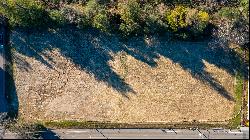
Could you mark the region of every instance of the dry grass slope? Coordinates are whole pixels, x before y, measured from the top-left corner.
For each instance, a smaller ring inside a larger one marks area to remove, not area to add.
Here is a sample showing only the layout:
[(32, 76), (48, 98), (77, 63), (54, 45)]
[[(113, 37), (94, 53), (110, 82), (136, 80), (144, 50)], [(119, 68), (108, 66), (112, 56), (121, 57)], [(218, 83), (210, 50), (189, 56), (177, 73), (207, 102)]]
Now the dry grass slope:
[(219, 46), (210, 46), (208, 41), (200, 42), (174, 42), (168, 41), (166, 36), (158, 37), (157, 36), (146, 38), (142, 37), (132, 38), (127, 41), (122, 41), (116, 36), (109, 36), (93, 30), (83, 31), (75, 29), (61, 29), (59, 30), (53, 30), (41, 33), (35, 33), (27, 34), (21, 31), (14, 31), (11, 36), (12, 46), (16, 49), (13, 51), (14, 63), (14, 71), (17, 94), (19, 98), (19, 109), (21, 117), (27, 120), (41, 120), (45, 121), (56, 120), (106, 121), (118, 123), (151, 122), (182, 122), (186, 121), (190, 122), (195, 120), (202, 122), (224, 121), (232, 118), (235, 103), (234, 98), (234, 78), (238, 60), (231, 55), (228, 51)]

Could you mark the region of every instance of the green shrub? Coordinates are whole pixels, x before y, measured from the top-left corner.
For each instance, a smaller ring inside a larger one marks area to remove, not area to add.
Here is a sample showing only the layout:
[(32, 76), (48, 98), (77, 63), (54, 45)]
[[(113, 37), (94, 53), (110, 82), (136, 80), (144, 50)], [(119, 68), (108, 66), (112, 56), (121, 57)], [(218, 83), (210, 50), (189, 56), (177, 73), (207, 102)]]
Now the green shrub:
[(89, 19), (89, 21), (93, 20), (94, 17), (101, 12), (105, 11), (105, 7), (99, 4), (97, 0), (91, 0), (89, 1), (88, 2), (86, 6), (85, 5), (84, 13), (87, 19)]
[(61, 0), (39, 0), (39, 2), (41, 2), (44, 6), (45, 4), (47, 8), (50, 9), (57, 9), (61, 6), (60, 5)]
[(164, 31), (167, 26), (163, 21), (163, 17), (162, 17), (157, 9), (150, 4), (148, 4), (144, 6), (142, 19), (145, 23), (144, 24), (144, 32), (147, 33), (155, 33), (159, 32)]
[(193, 1), (191, 0), (163, 0), (168, 3), (178, 4), (187, 5), (191, 5)]
[(82, 16), (82, 13), (78, 10), (75, 9), (70, 6), (65, 6), (60, 9), (62, 14), (63, 14), (65, 18), (67, 21), (68, 22), (71, 24), (78, 24)]
[(204, 31), (204, 30), (207, 26), (209, 22), (209, 14), (203, 11), (199, 11), (196, 9), (189, 9), (186, 16), (186, 22), (189, 26), (189, 30), (191, 31), (190, 33), (194, 36), (198, 36), (202, 34)]
[(176, 32), (177, 31), (182, 28), (184, 28), (188, 26), (188, 25), (185, 20), (185, 19), (187, 12), (187, 8), (186, 8), (182, 6), (178, 6), (173, 9), (174, 10), (167, 11), (166, 16), (166, 20), (170, 28), (171, 29)]
[(144, 3), (155, 4), (163, 3), (167, 4), (171, 4), (174, 5), (172, 4), (179, 5), (177, 4), (186, 5), (192, 5), (193, 4), (193, 0), (143, 0)]
[(140, 4), (135, 0), (130, 0), (130, 1), (119, 3), (118, 6), (119, 13), (121, 16), (122, 24), (120, 24), (119, 30), (125, 35), (129, 35), (134, 33), (138, 33), (140, 29), (140, 22), (141, 16), (140, 16), (142, 11), (140, 7)]
[(62, 11), (56, 10), (53, 10), (49, 11), (50, 18), (54, 21), (52, 22), (55, 23), (58, 25), (63, 25), (67, 23), (67, 18), (66, 20), (65, 16)]
[(96, 15), (93, 20), (93, 27), (94, 27), (101, 30), (103, 32), (107, 32), (109, 31), (109, 27), (110, 25), (109, 20), (106, 14), (107, 13), (100, 13)]
[(77, 27), (83, 29), (88, 27), (91, 26), (89, 20), (90, 19), (87, 19), (85, 15), (82, 15), (78, 18)]
[(241, 0), (240, 2), (240, 6), (242, 6), (244, 10), (249, 12), (249, 0)]
[(209, 21), (209, 14), (206, 12), (197, 10), (197, 9), (186, 8), (182, 6), (178, 6), (173, 9), (174, 10), (167, 11), (166, 20), (169, 26), (172, 31), (176, 32), (176, 33), (179, 39), (180, 38), (187, 39), (191, 37), (197, 37), (203, 34), (204, 32), (204, 31), (208, 25)]
[(69, 5), (64, 5), (64, 6), (57, 10), (51, 10), (49, 11), (50, 15), (50, 18), (54, 21), (53, 24), (60, 25), (58, 26), (68, 24), (75, 25), (80, 28), (84, 28), (89, 26), (91, 25), (89, 21), (86, 17), (87, 16), (83, 14), (81, 10), (76, 9), (73, 7)]
[(61, 2), (68, 4), (72, 3), (76, 3), (85, 2), (88, 0), (41, 0), (39, 1), (44, 1), (44, 2), (57, 5), (58, 4)]
[(241, 16), (241, 14), (238, 8), (230, 7), (225, 7), (221, 8), (218, 12), (218, 16), (224, 18), (226, 18), (230, 20), (235, 20)]
[(111, 3), (113, 1), (111, 0), (98, 0), (98, 3), (103, 5), (107, 5)]
[(98, 0), (91, 0), (89, 1), (88, 1), (85, 7), (84, 12), (84, 17), (82, 17), (82, 24), (89, 26), (91, 26), (95, 28), (99, 29), (104, 32), (108, 32), (110, 27), (109, 19), (108, 19), (106, 7), (98, 2)]
[(119, 29), (121, 32), (122, 30), (123, 35), (128, 36), (132, 34), (133, 33), (135, 33), (135, 35), (138, 31), (140, 27), (141, 26), (137, 23), (133, 22), (129, 23), (121, 23)]
[(49, 17), (43, 6), (38, 1), (34, 0), (5, 0), (6, 3), (0, 5), (0, 13), (1, 13), (7, 17), (9, 18), (10, 23), (12, 26), (31, 27), (42, 27), (46, 25), (48, 23)]
[(245, 19), (246, 19), (249, 25), (249, 0), (241, 0), (240, 6), (242, 6), (239, 8), (242, 8), (242, 13)]

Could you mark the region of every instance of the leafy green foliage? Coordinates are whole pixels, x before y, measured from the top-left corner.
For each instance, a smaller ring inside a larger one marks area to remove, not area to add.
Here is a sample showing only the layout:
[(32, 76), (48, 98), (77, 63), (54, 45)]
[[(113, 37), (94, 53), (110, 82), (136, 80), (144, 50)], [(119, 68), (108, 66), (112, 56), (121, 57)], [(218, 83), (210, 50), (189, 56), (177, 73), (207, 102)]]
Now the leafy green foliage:
[(89, 2), (88, 0), (86, 7), (85, 5), (84, 13), (84, 17), (82, 21), (83, 21), (82, 23), (88, 26), (92, 26), (98, 29), (99, 29), (104, 32), (108, 32), (110, 27), (109, 19), (108, 19), (106, 7), (98, 2), (98, 0), (90, 0)]
[(189, 9), (187, 13), (186, 20), (186, 22), (189, 26), (189, 31), (191, 31), (191, 34), (195, 36), (198, 36), (202, 34), (207, 26), (209, 22), (209, 14), (203, 11), (199, 11), (196, 9)]
[(144, 32), (149, 34), (151, 33), (155, 33), (165, 31), (166, 27), (167, 29), (167, 25), (164, 21), (164, 17), (163, 17), (160, 15), (158, 10), (156, 10), (156, 8), (149, 4), (148, 4), (144, 6), (143, 10), (143, 14), (142, 19), (145, 23), (144, 28)]
[(241, 0), (240, 6), (242, 6), (239, 8), (242, 8), (242, 14), (247, 21), (249, 25), (249, 0)]
[(0, 13), (2, 13), (8, 18), (9, 18), (10, 23), (12, 26), (31, 27), (41, 27), (46, 26), (46, 23), (48, 23), (48, 15), (46, 11), (45, 12), (45, 7), (35, 0), (24, 0), (26, 1), (20, 0), (5, 0), (5, 3), (2, 3), (0, 6)]
[(52, 23), (57, 23), (57, 25), (63, 25), (67, 23), (67, 20), (62, 11), (56, 10), (53, 10), (49, 11), (50, 18), (55, 22)]
[(104, 7), (97, 2), (97, 0), (90, 0), (85, 7), (85, 8), (84, 12), (86, 17), (91, 21), (94, 17), (96, 15), (105, 9), (104, 8)]
[(123, 21), (119, 28), (121, 32), (125, 34), (123, 35), (130, 35), (130, 34), (138, 32), (140, 28), (140, 26), (139, 22), (142, 10), (141, 11), (140, 4), (135, 0), (131, 0), (131, 1), (120, 3), (118, 5), (119, 13), (121, 16), (121, 20)]
[(187, 8), (186, 8), (182, 6), (178, 6), (176, 7), (172, 10), (167, 12), (166, 15), (166, 20), (169, 25), (170, 28), (174, 31), (178, 31), (179, 29), (187, 27), (188, 25), (185, 20), (186, 15), (187, 11)]
[(178, 6), (173, 9), (169, 11), (166, 12), (166, 20), (171, 30), (177, 33), (178, 38), (185, 39), (189, 39), (191, 36), (192, 38), (194, 37), (196, 38), (203, 34), (205, 30), (209, 23), (209, 15), (207, 12), (192, 8), (187, 8), (182, 6)]
[(186, 5), (192, 5), (193, 4), (193, 0), (143, 0), (144, 3), (155, 4), (163, 3), (171, 5), (179, 5), (177, 4)]
[[(99, 19), (101, 18), (100, 13), (105, 13), (106, 11), (105, 12), (105, 8), (104, 6), (99, 4), (97, 0), (89, 0), (87, 3), (83, 12), (84, 12), (84, 18), (85, 16), (84, 23), (86, 25), (87, 25), (91, 26), (93, 23), (93, 22), (95, 19), (95, 23), (96, 25), (98, 20), (96, 19), (99, 17)], [(96, 16), (98, 15), (98, 17), (96, 17), (94, 20), (94, 17)]]
[(107, 32), (109, 31), (109, 27), (110, 25), (109, 20), (106, 14), (107, 13), (101, 13), (97, 14), (94, 18), (93, 23), (93, 27), (94, 27), (101, 30), (103, 32)]
[(218, 15), (221, 17), (231, 19), (229, 20), (234, 20), (238, 18), (240, 18), (238, 17), (242, 15), (241, 14), (238, 8), (226, 7), (221, 8), (218, 12)]
[[(208, 29), (208, 24), (218, 22), (223, 24), (225, 19), (230, 22), (230, 33), (236, 33), (232, 36), (243, 36), (244, 39), (235, 39), (242, 44), (247, 44), (249, 36), (245, 33), (249, 33), (249, 0), (238, 0), (228, 1), (225, 3), (209, 1), (208, 0), (205, 6), (202, 1), (182, 0), (120, 0), (116, 1), (110, 0), (30, 0), (0, 0), (0, 13), (9, 18), (10, 23), (12, 26), (16, 26), (37, 28), (57, 25), (62, 26), (68, 24), (75, 25), (81, 28), (92, 27), (96, 28), (104, 32), (117, 31), (121, 33), (125, 36), (134, 35), (143, 33), (150, 34), (158, 33), (167, 31), (176, 34), (182, 38), (194, 37), (198, 37)], [(219, 25), (219, 29), (226, 31), (227, 29)], [(207, 9), (203, 7), (209, 7)]]

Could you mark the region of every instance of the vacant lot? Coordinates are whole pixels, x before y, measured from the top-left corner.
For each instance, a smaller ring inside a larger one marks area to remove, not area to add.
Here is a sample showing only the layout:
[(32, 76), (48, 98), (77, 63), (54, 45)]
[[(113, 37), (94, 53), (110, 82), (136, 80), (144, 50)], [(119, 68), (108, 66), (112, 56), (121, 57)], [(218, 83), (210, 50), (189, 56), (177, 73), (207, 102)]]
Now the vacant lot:
[(12, 45), (14, 49), (12, 52), (14, 60), (14, 75), (16, 87), (16, 91), (19, 98), (19, 115), (26, 120), (85, 120), (89, 121), (134, 122), (166, 122), (201, 121), (224, 121), (231, 118), (234, 112), (234, 107), (235, 103), (234, 96), (234, 78), (237, 65), (239, 60), (231, 55), (229, 51), (217, 44), (213, 45), (207, 41), (201, 42), (176, 42), (170, 41), (168, 36), (156, 37), (142, 37), (132, 38), (126, 41), (121, 41), (118, 37), (105, 35), (94, 30), (82, 31), (75, 29), (53, 30), (41, 33), (32, 33), (28, 34), (21, 31), (14, 31), (11, 36)]

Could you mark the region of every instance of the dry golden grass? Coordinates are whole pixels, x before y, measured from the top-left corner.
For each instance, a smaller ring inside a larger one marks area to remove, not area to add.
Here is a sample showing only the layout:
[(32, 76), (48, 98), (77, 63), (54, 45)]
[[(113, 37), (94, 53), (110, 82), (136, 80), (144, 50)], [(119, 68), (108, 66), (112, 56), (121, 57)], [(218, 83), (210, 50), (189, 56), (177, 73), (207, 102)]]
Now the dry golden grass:
[[(14, 72), (16, 85), (16, 89), (19, 100), (19, 104), (20, 116), (26, 120), (68, 120), (107, 121), (119, 123), (150, 122), (189, 122), (193, 121), (208, 122), (224, 121), (230, 119), (233, 114), (235, 102), (226, 96), (232, 97), (234, 92), (234, 77), (230, 68), (234, 66), (230, 57), (226, 56), (218, 57), (224, 59), (212, 60), (217, 58), (217, 53), (214, 54), (207, 49), (208, 42), (168, 42), (163, 39), (153, 37), (148, 39), (140, 38), (133, 38), (125, 42), (120, 41), (116, 36), (108, 36), (92, 31), (75, 31), (63, 30), (59, 31), (40, 33), (35, 33), (28, 35), (17, 31), (12, 34), (11, 39), (15, 50), (13, 52), (15, 68)], [(224, 87), (225, 91), (216, 88), (215, 85)], [(203, 77), (201, 73), (207, 73)], [(223, 65), (231, 66), (229, 68)]]

